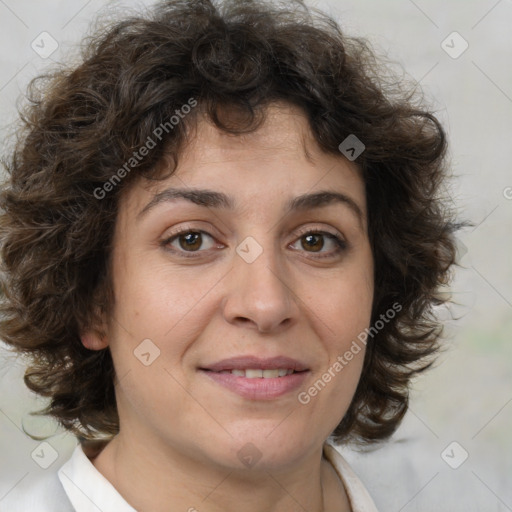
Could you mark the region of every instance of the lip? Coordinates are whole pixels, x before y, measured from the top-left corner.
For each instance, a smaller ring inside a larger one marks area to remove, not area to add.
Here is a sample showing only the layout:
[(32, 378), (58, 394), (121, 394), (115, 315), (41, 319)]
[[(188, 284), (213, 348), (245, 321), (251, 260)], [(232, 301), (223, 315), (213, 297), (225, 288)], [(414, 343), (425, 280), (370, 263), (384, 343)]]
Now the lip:
[(279, 356), (268, 358), (262, 358), (254, 356), (239, 356), (219, 361), (200, 368), (203, 370), (209, 370), (213, 372), (218, 372), (226, 370), (232, 370), (236, 369), (240, 370), (247, 369), (260, 369), (264, 370), (269, 369), (278, 369), (282, 368), (287, 369), (291, 369), (297, 372), (301, 372), (309, 369), (306, 364), (286, 356)]
[[(213, 381), (234, 393), (246, 399), (253, 400), (273, 400), (292, 392), (302, 386), (310, 371), (304, 363), (285, 356), (281, 356), (269, 358), (260, 358), (252, 356), (241, 356), (223, 360), (198, 370)], [(231, 374), (218, 372), (236, 369), (240, 370), (247, 369), (293, 369), (296, 373), (281, 377), (273, 378), (250, 378), (242, 377)]]

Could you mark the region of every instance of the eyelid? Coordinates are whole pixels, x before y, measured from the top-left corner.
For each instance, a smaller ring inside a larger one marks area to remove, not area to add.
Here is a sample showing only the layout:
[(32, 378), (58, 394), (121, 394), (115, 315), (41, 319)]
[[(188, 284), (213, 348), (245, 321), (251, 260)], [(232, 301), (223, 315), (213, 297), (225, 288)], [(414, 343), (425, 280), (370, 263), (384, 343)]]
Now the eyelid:
[(177, 236), (191, 232), (197, 232), (206, 234), (215, 239), (223, 236), (219, 231), (209, 224), (207, 228), (203, 228), (197, 225), (187, 224), (189, 223), (179, 224), (179, 227), (173, 228), (166, 230), (162, 238), (163, 241), (167, 241), (172, 238)]
[(338, 238), (341, 240), (347, 242), (344, 236), (341, 232), (334, 228), (332, 228), (332, 232), (329, 228), (321, 227), (306, 227), (302, 228), (299, 228), (298, 232), (300, 237), (306, 234), (315, 233), (324, 234), (328, 234)]

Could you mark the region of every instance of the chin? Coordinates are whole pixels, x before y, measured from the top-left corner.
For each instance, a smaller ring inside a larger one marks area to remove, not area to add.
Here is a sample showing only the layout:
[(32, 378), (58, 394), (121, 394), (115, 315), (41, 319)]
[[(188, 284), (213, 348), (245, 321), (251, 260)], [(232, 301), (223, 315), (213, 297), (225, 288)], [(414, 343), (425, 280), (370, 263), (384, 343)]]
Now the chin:
[[(229, 441), (230, 448), (226, 453), (230, 453), (228, 464), (232, 464), (239, 469), (245, 467), (249, 469), (270, 470), (284, 469), (288, 466), (292, 465), (316, 448), (314, 440), (310, 435), (306, 436), (307, 429), (303, 429), (301, 436), (294, 423), (294, 431), (287, 430), (283, 425), (279, 426), (279, 422), (272, 421), (265, 424), (252, 425), (252, 429), (247, 429), (242, 432), (230, 432), (233, 436)], [(318, 442), (320, 448), (323, 442)]]

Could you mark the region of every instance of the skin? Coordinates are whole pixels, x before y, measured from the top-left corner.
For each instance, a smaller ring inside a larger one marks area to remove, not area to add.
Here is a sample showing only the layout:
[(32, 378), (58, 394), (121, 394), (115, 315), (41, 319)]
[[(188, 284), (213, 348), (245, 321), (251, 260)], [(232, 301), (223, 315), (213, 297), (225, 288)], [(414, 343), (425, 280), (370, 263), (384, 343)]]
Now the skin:
[[(136, 510), (219, 512), (239, 510), (242, 502), (244, 512), (350, 510), (345, 490), (333, 468), (322, 455), (322, 445), (346, 413), (362, 371), (364, 348), (305, 406), (296, 399), (299, 391), (307, 390), (348, 348), (370, 322), (373, 293), (373, 261), (367, 230), (364, 184), (357, 166), (340, 155), (324, 154), (313, 139), (305, 116), (300, 109), (282, 103), (269, 106), (265, 123), (254, 133), (236, 137), (217, 130), (210, 122), (201, 119), (181, 155), (177, 171), (165, 180), (150, 183), (140, 181), (125, 192), (120, 202), (112, 255), (115, 308), (104, 329), (106, 337), (84, 332), (83, 343), (90, 349), (110, 347), (117, 375), (116, 393), (121, 431), (92, 462)], [(199, 372), (201, 366), (241, 354), (265, 357), (285, 355), (307, 362), (310, 371), (302, 388), (272, 400), (248, 400), (226, 389)], [(199, 206), (184, 199), (162, 201), (140, 215), (156, 194), (170, 187), (206, 188), (233, 196), (235, 210)], [(343, 202), (286, 214), (284, 206), (290, 198), (322, 190), (338, 191), (351, 198), (361, 211), (361, 219)], [(251, 263), (245, 262), (235, 250), (247, 236), (253, 237), (264, 251)], [(161, 354), (147, 367), (133, 353), (143, 339), (151, 339)], [(209, 233), (193, 245), (193, 258), (183, 237), (168, 240), (179, 230), (203, 230)], [(305, 229), (340, 234), (348, 245), (338, 253), (330, 237), (307, 239)], [(246, 443), (252, 443), (261, 457), (252, 467), (243, 466), (237, 454)]]

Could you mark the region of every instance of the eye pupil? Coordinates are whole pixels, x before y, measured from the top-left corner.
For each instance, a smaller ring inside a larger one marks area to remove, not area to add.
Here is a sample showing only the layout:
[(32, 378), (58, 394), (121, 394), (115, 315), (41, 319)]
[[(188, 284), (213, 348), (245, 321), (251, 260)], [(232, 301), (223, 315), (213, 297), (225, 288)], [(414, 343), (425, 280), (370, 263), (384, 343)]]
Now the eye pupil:
[[(202, 240), (201, 239), (201, 233), (196, 233), (192, 232), (186, 234), (179, 237), (181, 249), (182, 248), (185, 250), (190, 250), (199, 249), (201, 245)], [(181, 242), (185, 239), (185, 245)]]
[(313, 250), (313, 252), (317, 252), (321, 250), (323, 248), (324, 244), (323, 236), (318, 234), (309, 234), (304, 237), (303, 236), (303, 240), (306, 240), (307, 247), (306, 247), (303, 242), (302, 244), (305, 249), (308, 248)]

